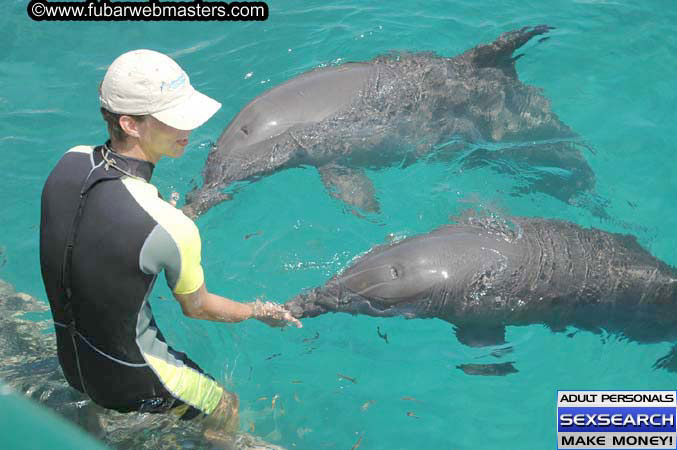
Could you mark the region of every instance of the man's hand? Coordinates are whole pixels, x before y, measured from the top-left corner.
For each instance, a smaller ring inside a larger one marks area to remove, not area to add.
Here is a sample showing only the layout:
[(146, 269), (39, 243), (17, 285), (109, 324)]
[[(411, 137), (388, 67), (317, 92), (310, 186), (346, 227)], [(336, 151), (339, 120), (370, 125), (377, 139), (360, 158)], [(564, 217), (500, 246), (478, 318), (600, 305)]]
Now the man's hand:
[(252, 303), (252, 316), (272, 327), (283, 327), (289, 324), (296, 326), (298, 328), (302, 328), (301, 322), (292, 316), (290, 312), (281, 305), (270, 302), (264, 302), (257, 300)]

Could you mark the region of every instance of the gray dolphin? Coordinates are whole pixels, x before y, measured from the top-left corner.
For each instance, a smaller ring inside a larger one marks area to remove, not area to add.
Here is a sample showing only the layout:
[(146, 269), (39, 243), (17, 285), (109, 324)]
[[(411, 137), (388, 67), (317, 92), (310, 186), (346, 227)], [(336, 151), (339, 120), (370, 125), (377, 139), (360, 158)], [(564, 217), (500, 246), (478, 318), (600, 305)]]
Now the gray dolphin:
[(540, 89), (523, 84), (518, 80), (513, 53), (533, 37), (547, 33), (552, 27), (541, 25), (504, 33), (492, 43), (475, 47), (454, 58), (441, 57), (431, 53), (405, 53), (380, 56), (368, 62), (355, 62), (311, 70), (265, 92), (245, 106), (224, 131), (210, 152), (203, 173), (205, 185), (187, 195), (184, 211), (193, 218), (231, 196), (223, 188), (237, 181), (253, 180), (290, 167), (315, 166), (330, 194), (351, 206), (369, 212), (379, 211), (372, 182), (365, 175), (364, 170), (412, 163), (424, 155), (431, 159), (457, 157), (462, 150), (470, 151), (466, 161), (468, 166), (487, 164), (506, 158), (518, 164), (545, 169), (535, 176), (528, 189), (537, 189), (566, 201), (576, 194), (594, 188), (594, 174), (583, 157), (575, 133), (551, 111), (549, 102)]
[[(677, 270), (654, 257), (640, 246), (634, 237), (583, 228), (569, 222), (531, 218), (514, 218), (511, 227), (497, 220), (471, 219), (388, 245), (377, 247), (360, 257), (341, 273), (322, 286), (303, 293), (286, 303), (288, 309), (298, 318), (315, 316), (329, 312), (343, 312), (381, 317), (400, 315), (410, 318), (439, 318), (454, 324), (459, 342), (471, 346), (497, 345), (505, 342), (505, 327), (543, 323), (555, 331), (562, 331), (568, 326), (595, 331), (605, 330), (639, 342), (675, 341), (677, 337)], [(658, 363), (659, 367), (673, 368), (677, 366), (672, 356)]]

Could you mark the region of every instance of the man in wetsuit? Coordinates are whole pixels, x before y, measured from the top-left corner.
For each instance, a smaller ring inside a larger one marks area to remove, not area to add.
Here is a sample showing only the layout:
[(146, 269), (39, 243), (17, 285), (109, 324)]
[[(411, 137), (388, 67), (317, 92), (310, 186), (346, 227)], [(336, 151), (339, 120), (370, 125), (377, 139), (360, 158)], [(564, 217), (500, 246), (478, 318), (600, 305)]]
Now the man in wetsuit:
[(186, 420), (204, 414), (231, 433), (238, 428), (238, 397), (224, 389), (185, 355), (169, 347), (153, 318), (148, 299), (157, 276), (162, 270), (186, 317), (236, 323), (253, 317), (272, 326), (302, 325), (279, 305), (267, 302), (240, 303), (207, 291), (201, 264), (201, 241), (196, 225), (173, 205), (162, 200), (150, 180), (155, 164), (162, 156), (180, 157), (188, 143), (190, 132), (208, 120), (222, 105), (192, 88), (186, 73), (168, 56), (149, 50), (136, 50), (119, 56), (109, 68), (100, 87), (101, 112), (108, 126), (110, 140), (97, 147), (77, 146), (66, 152), (48, 177), (42, 193), (40, 244), (42, 274), (55, 325), (59, 360), (65, 376), (71, 386), (87, 394), (99, 405), (122, 412), (171, 412)]

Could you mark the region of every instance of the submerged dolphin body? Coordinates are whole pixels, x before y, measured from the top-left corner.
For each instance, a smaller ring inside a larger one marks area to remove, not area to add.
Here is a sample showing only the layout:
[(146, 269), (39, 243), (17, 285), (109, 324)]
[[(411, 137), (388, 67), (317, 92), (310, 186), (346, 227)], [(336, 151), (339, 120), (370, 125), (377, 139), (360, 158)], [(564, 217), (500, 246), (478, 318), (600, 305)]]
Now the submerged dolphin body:
[[(441, 158), (458, 157), (461, 151), (470, 151), (464, 160), (465, 167), (489, 164), (501, 171), (515, 172), (515, 165), (525, 164), (529, 170), (544, 169), (531, 178), (528, 190), (537, 189), (566, 201), (576, 194), (594, 188), (594, 174), (581, 154), (575, 133), (551, 111), (549, 102), (540, 89), (523, 84), (518, 80), (513, 52), (534, 37), (548, 32), (552, 27), (538, 26), (504, 33), (492, 43), (475, 47), (454, 58), (439, 57), (431, 53), (408, 53), (378, 57), (368, 62), (349, 63), (312, 70), (265, 92), (245, 106), (224, 131), (208, 156), (204, 171), (204, 186), (188, 194), (184, 212), (194, 217), (229, 197), (222, 189), (236, 181), (253, 180), (287, 168), (305, 166), (317, 167), (330, 194), (351, 206), (370, 212), (379, 211), (371, 181), (365, 176), (364, 169), (409, 164), (425, 155)], [(510, 160), (508, 164), (491, 164), (504, 159)]]
[[(677, 270), (652, 256), (631, 236), (584, 228), (562, 221), (527, 218), (513, 219), (514, 228), (484, 219), (473, 219), (461, 224), (446, 226), (429, 233), (405, 239), (393, 244), (377, 247), (360, 257), (341, 273), (322, 286), (301, 294), (286, 303), (287, 307), (297, 318), (311, 317), (330, 312), (343, 312), (381, 317), (400, 315), (410, 318), (439, 318), (454, 324), (458, 341), (471, 346), (504, 344), (505, 326), (544, 324), (558, 332), (569, 326), (595, 331), (605, 330), (639, 342), (677, 341)], [(671, 368), (677, 367), (673, 358), (666, 358), (657, 365)]]

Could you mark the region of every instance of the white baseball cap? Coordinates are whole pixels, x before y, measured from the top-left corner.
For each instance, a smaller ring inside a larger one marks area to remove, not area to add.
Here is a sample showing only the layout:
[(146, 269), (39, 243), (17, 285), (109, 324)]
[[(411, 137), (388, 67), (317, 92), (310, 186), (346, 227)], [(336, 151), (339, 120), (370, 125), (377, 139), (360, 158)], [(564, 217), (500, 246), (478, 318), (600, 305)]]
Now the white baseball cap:
[(125, 53), (116, 58), (107, 70), (100, 88), (100, 105), (112, 113), (136, 115), (150, 115), (171, 127), (181, 130), (192, 130), (203, 124), (220, 109), (222, 104), (192, 88), (188, 76), (175, 61), (168, 56), (152, 50), (140, 49)]

